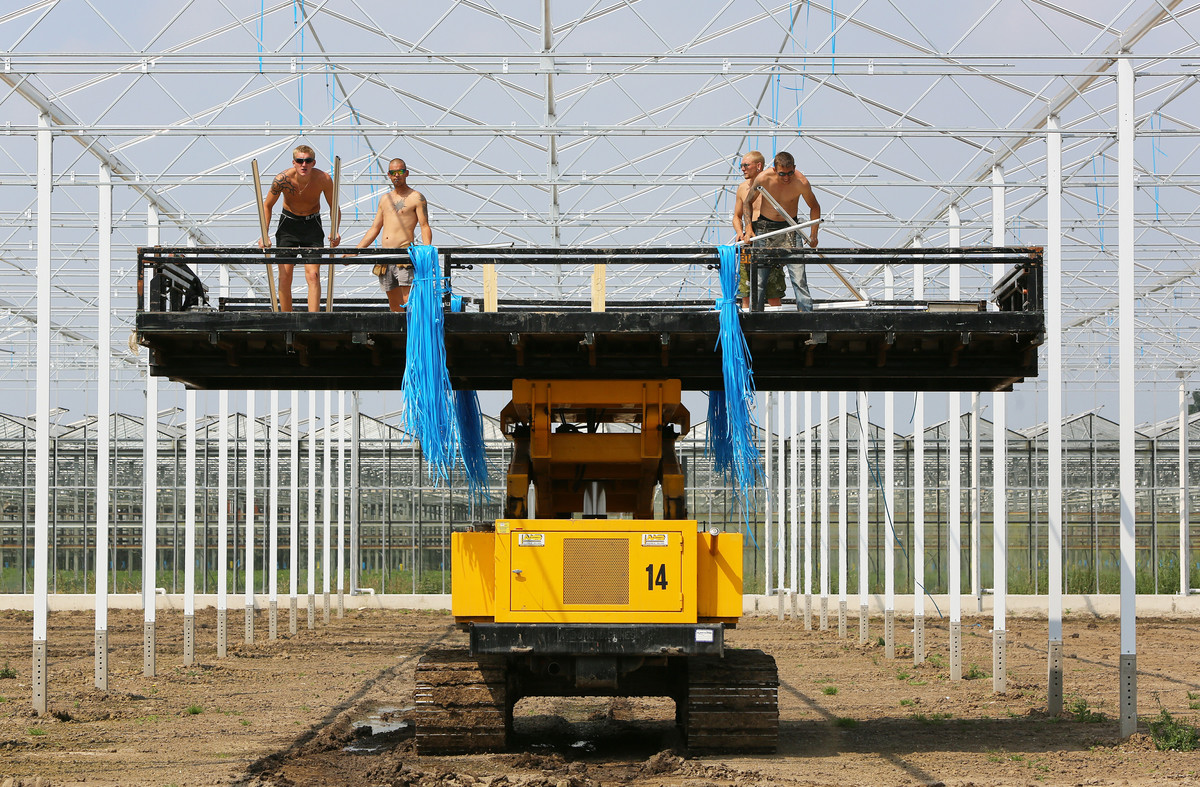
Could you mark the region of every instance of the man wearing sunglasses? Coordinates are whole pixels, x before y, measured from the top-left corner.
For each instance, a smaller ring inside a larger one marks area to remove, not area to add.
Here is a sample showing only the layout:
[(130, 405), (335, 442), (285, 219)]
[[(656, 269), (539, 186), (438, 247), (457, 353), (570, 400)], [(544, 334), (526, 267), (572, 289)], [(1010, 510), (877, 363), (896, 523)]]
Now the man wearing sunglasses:
[[(323, 193), (327, 205), (331, 208), (334, 200), (332, 179), (325, 171), (315, 168), (316, 152), (308, 145), (298, 145), (293, 152), (293, 166), (277, 176), (264, 199), (264, 205), (268, 226), (274, 205), (282, 195), (281, 215), (275, 238), (276, 247), (280, 249), (314, 247), (325, 247), (325, 236), (320, 217), (320, 199)], [(320, 262), (305, 263), (305, 278), (308, 285), (307, 305), (310, 312), (320, 311)], [(292, 284), (294, 264), (279, 263), (279, 298), (281, 311), (292, 312)], [(330, 247), (337, 247), (340, 242), (340, 234), (330, 237)], [(276, 256), (302, 256), (298, 252), (288, 255), (280, 253)]]
[[(808, 204), (810, 220), (820, 219), (821, 209), (807, 178), (796, 169), (793, 156), (787, 152), (781, 152), (774, 158), (774, 167), (763, 172), (755, 180), (752, 198), (759, 202), (760, 217), (753, 222), (749, 235), (753, 237), (789, 227), (788, 217), (798, 223), (797, 213), (800, 197)], [(798, 310), (808, 312), (814, 308), (803, 264), (788, 264)], [(785, 290), (781, 266), (772, 266), (765, 282), (767, 306), (779, 306)], [(798, 248), (801, 242), (799, 237), (801, 231), (797, 230), (755, 241), (755, 246), (765, 248)], [(810, 247), (817, 248), (819, 224), (813, 224), (807, 229)], [(765, 199), (758, 189), (767, 193), (789, 213), (787, 218), (779, 212), (769, 200)]]
[[(389, 162), (387, 173), (393, 189), (381, 198), (375, 219), (361, 241), (357, 244), (358, 248), (366, 248), (382, 233), (381, 246), (385, 248), (404, 249), (415, 243), (415, 228), (420, 224), (422, 245), (432, 245), (432, 231), (428, 221), (427, 202), (423, 195), (407, 185), (408, 170), (404, 160), (397, 158)], [(378, 276), (381, 289), (386, 295), (391, 311), (396, 312), (402, 311), (407, 302), (413, 281), (413, 268), (412, 264), (390, 261), (374, 265), (373, 273)]]

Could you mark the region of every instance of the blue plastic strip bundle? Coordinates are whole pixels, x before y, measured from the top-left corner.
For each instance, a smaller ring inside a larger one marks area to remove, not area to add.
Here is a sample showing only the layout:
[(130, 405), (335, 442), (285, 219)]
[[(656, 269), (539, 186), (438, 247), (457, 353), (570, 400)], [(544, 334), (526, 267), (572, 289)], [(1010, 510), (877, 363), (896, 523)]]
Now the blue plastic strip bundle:
[[(472, 390), (455, 390), (456, 420), (459, 432), (460, 450), (471, 498), (490, 500), (490, 493), (483, 430), (483, 418), (477, 392)], [(451, 311), (461, 313), (463, 306), (463, 298), (459, 295), (451, 295)]]
[(420, 245), (409, 247), (409, 256), (414, 266), (414, 281), (407, 307), (407, 331), (406, 362), (403, 380), (404, 409), (401, 424), (406, 431), (417, 438), (427, 462), (429, 476), (435, 485), (447, 479), (458, 450), (459, 436), (452, 389), (447, 368), (444, 335), (444, 315), (442, 305), (445, 286), (439, 270), (438, 249), (433, 246)]
[(760, 465), (760, 453), (754, 441), (754, 429), (757, 425), (751, 411), (756, 392), (751, 369), (751, 357), (740, 323), (737, 291), (740, 267), (741, 247), (736, 245), (719, 246), (721, 295), (717, 302), (719, 317), (719, 345), (722, 356), (726, 423), (730, 460), (735, 488), (735, 498), (740, 501), (744, 519), (748, 525), (750, 512), (754, 505), (753, 491), (762, 473)]
[(708, 393), (708, 412), (707, 419), (708, 427), (705, 446), (706, 454), (712, 458), (715, 471), (727, 477), (730, 473), (732, 462), (725, 401), (724, 391), (713, 391)]

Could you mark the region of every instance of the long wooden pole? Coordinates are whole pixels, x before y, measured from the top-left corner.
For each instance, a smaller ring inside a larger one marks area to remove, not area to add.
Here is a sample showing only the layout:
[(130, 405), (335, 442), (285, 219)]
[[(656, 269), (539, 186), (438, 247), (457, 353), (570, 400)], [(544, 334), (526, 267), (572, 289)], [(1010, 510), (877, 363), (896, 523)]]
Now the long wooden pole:
[[(340, 157), (335, 155), (333, 165), (333, 200), (330, 206), (331, 235), (338, 236), (340, 219)], [(332, 261), (328, 265), (328, 288), (326, 300), (326, 311), (331, 313), (333, 306), (335, 267)]]
[[(261, 234), (261, 246), (265, 249), (270, 247), (269, 229), (262, 192), (260, 175), (257, 160), (253, 158), (252, 165), (253, 180)], [(266, 268), (272, 312), (279, 312), (279, 306), (274, 275), (273, 265), (267, 261)]]
[[(826, 265), (857, 300), (864, 301), (866, 300), (861, 293), (842, 273), (833, 263), (825, 261)], [(791, 227), (800, 226), (783, 208), (777, 200), (764, 188), (760, 186), (755, 186), (758, 190), (775, 208)], [(809, 237), (801, 230), (797, 230), (807, 244)]]

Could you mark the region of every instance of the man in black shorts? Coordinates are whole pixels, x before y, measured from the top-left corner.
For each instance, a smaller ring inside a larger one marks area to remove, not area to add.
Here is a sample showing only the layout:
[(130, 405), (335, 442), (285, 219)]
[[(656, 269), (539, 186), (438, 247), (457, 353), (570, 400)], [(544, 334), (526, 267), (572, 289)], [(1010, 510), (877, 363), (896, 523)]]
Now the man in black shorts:
[[(275, 237), (276, 249), (324, 247), (325, 236), (320, 217), (320, 198), (323, 193), (330, 208), (334, 199), (332, 179), (326, 172), (315, 168), (316, 158), (315, 151), (307, 145), (298, 145), (293, 152), (293, 166), (276, 177), (263, 201), (268, 224), (275, 204), (282, 194), (281, 214)], [(320, 262), (305, 263), (305, 278), (308, 285), (308, 312), (320, 311), (321, 286), (320, 281)], [(279, 295), (281, 311), (292, 312), (292, 283), (294, 264), (279, 263)], [(340, 234), (330, 237), (330, 247), (337, 247), (340, 242)], [(276, 256), (303, 256), (298, 252), (289, 255), (281, 254)]]

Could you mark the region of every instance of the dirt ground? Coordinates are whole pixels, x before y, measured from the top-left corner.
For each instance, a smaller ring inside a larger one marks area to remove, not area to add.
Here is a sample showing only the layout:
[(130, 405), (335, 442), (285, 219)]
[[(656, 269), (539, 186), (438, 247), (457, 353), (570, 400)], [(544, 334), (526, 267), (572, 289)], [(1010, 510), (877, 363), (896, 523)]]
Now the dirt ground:
[[(36, 717), (30, 706), (31, 615), (0, 612), (0, 658), (17, 674), (0, 680), (0, 785), (377, 785), (583, 787), (622, 784), (669, 786), (899, 784), (1200, 784), (1200, 752), (1158, 751), (1145, 733), (1119, 741), (1115, 720), (1119, 645), (1117, 621), (1075, 615), (1066, 622), (1066, 702), (1075, 712), (1056, 719), (1045, 716), (1045, 621), (1009, 619), (1009, 693), (993, 695), (988, 622), (964, 621), (964, 672), (976, 677), (951, 684), (947, 662), (948, 622), (927, 623), (928, 662), (915, 668), (907, 646), (889, 661), (877, 641), (860, 648), (854, 618), (846, 641), (833, 631), (806, 631), (799, 622), (747, 617), (727, 638), (733, 646), (762, 648), (776, 657), (780, 673), (780, 748), (776, 756), (688, 757), (680, 750), (670, 700), (526, 699), (516, 706), (517, 745), (507, 754), (433, 758), (414, 754), (411, 723), (413, 665), (427, 647), (465, 642), (446, 613), (355, 610), (309, 632), (302, 609), (300, 634), (268, 642), (266, 613), (257, 618), (258, 643), (244, 645), (242, 610), (230, 611), (230, 655), (216, 659), (214, 611), (198, 613), (198, 664), (182, 667), (182, 617), (159, 612), (157, 678), (142, 677), (140, 612), (110, 612), (110, 692), (93, 690), (93, 618), (90, 612), (50, 614), (50, 716)], [(1139, 710), (1144, 725), (1162, 709), (1194, 724), (1200, 717), (1200, 622), (1144, 620), (1138, 626)], [(912, 644), (908, 626), (898, 624), (899, 644)], [(882, 633), (882, 620), (872, 620), (872, 638)]]

